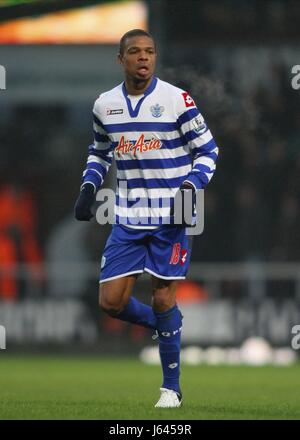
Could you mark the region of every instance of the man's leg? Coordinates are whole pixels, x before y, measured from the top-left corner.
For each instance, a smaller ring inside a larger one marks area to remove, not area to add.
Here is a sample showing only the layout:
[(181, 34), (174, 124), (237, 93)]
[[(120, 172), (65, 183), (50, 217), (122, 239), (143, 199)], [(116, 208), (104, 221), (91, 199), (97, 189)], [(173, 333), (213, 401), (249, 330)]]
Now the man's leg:
[(124, 321), (143, 326), (147, 328), (156, 329), (156, 318), (151, 307), (140, 302), (135, 298), (131, 296), (134, 285), (138, 275), (129, 275), (131, 276), (122, 277), (102, 283), (100, 284), (99, 291), (99, 301), (101, 309), (113, 317)]
[[(179, 381), (180, 371), (180, 345), (182, 322), (182, 316), (176, 304), (176, 293), (177, 281), (160, 279), (154, 276), (152, 278), (153, 292), (152, 305), (157, 321), (157, 329), (159, 337), (159, 348), (163, 374), (163, 381), (162, 388), (168, 390), (172, 390), (179, 394), (179, 404), (173, 406), (180, 406), (181, 397), (181, 393)], [(165, 404), (159, 405), (159, 401), (157, 406), (163, 406)]]

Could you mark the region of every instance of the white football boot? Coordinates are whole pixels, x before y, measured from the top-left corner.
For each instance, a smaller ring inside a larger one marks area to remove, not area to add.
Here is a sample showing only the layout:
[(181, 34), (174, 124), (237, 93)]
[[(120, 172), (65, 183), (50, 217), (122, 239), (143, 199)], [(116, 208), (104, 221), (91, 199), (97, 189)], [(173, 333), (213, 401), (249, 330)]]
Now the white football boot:
[(160, 388), (161, 395), (159, 400), (158, 401), (155, 406), (155, 408), (171, 408), (180, 407), (182, 403), (182, 396), (178, 393), (173, 390), (168, 389), (164, 388)]

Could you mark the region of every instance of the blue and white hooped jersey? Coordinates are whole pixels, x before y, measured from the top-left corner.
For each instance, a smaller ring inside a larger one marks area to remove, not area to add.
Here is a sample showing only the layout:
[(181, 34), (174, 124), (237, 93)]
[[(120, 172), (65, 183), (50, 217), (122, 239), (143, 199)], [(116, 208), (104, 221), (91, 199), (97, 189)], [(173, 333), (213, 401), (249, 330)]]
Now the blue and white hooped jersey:
[(128, 96), (124, 82), (108, 92), (101, 94), (94, 104), (93, 113), (94, 142), (89, 148), (87, 166), (83, 174), (83, 183), (90, 182), (94, 184), (96, 191), (100, 188), (114, 157), (117, 168), (117, 182), (115, 212), (115, 223), (135, 227), (151, 228), (167, 223), (170, 215), (170, 204), (183, 181), (189, 181), (197, 190), (205, 188), (213, 175), (218, 152), (218, 148), (200, 112), (187, 92), (159, 79), (154, 77), (148, 89), (139, 97)]

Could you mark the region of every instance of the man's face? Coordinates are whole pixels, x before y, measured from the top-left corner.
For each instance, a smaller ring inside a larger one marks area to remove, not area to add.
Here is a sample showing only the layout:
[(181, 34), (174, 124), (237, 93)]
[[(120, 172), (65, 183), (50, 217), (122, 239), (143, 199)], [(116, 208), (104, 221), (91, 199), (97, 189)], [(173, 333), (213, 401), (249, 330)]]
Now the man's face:
[(155, 68), (156, 62), (156, 52), (153, 40), (146, 36), (137, 36), (126, 39), (125, 44), (124, 51), (122, 55), (119, 54), (119, 61), (122, 65), (126, 76), (138, 81), (138, 80), (142, 80), (147, 81), (153, 76)]

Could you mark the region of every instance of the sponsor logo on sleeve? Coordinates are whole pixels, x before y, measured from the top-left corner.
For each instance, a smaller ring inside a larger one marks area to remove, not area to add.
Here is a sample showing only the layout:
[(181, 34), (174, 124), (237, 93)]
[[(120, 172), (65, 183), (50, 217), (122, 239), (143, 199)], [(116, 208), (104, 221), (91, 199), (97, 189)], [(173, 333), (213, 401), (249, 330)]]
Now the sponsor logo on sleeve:
[(192, 107), (196, 106), (195, 105), (194, 101), (193, 100), (187, 92), (183, 92), (182, 95), (184, 99), (185, 105), (187, 108)]
[(204, 119), (202, 115), (198, 115), (197, 117), (192, 120), (192, 123), (194, 127), (194, 131), (196, 134), (200, 134), (204, 132), (205, 131), (207, 127), (204, 121)]

